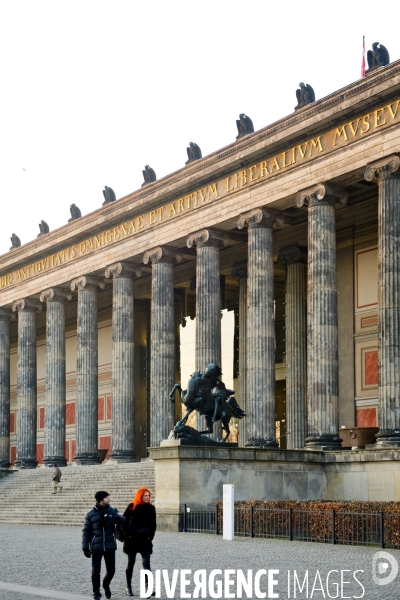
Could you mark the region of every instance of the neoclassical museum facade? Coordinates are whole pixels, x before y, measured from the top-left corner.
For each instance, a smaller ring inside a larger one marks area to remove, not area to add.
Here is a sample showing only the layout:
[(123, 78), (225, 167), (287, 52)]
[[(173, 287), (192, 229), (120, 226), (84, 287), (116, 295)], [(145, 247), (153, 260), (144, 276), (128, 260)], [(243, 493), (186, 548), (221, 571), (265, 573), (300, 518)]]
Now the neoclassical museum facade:
[[(45, 233), (0, 257), (0, 464), (34, 468), (38, 463), (91, 464), (99, 461), (98, 448), (107, 450), (107, 457), (119, 461), (139, 460), (166, 438), (181, 414), (181, 403), (171, 404), (168, 393), (180, 378), (185, 349), (180, 342), (183, 329), (193, 324), (193, 368), (203, 372), (209, 362), (230, 366), (238, 402), (248, 415), (238, 426), (238, 448), (279, 448), (289, 450), (341, 451), (341, 428), (378, 427), (374, 452), (398, 449), (400, 445), (400, 60), (371, 72), (366, 78), (301, 108), (283, 119), (253, 133), (242, 133), (232, 144), (204, 158), (189, 160), (183, 168), (123, 198), (103, 203), (95, 212), (71, 219), (59, 229)], [(232, 353), (226, 358), (221, 350), (221, 325), (229, 312), (232, 316)]]

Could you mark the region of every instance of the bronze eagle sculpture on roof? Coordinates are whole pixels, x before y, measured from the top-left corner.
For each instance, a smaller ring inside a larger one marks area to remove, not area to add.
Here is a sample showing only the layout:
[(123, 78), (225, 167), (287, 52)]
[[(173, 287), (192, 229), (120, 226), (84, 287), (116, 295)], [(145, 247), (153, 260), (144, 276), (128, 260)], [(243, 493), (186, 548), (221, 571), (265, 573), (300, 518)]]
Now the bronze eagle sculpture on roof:
[(142, 172), (144, 179), (144, 184), (155, 182), (157, 178), (156, 175), (155, 171), (148, 165), (147, 164)]
[(295, 110), (313, 102), (315, 102), (315, 93), (311, 85), (300, 82), (299, 87), (296, 91), (296, 95), (298, 103)]
[(375, 68), (381, 66), (385, 66), (389, 64), (390, 60), (388, 51), (385, 46), (384, 46), (378, 42), (374, 42), (372, 46), (372, 50), (367, 51), (367, 57), (368, 65), (369, 69)]
[(250, 117), (248, 117), (245, 113), (241, 113), (238, 120), (236, 120), (237, 127), (238, 131), (238, 134), (237, 139), (243, 136), (254, 132), (254, 128), (253, 123)]

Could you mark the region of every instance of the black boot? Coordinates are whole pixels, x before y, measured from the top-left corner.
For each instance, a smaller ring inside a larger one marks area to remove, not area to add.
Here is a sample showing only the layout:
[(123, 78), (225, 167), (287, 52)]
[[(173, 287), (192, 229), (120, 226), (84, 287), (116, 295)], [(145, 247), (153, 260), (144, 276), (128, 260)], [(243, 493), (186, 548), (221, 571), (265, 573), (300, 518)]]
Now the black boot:
[(134, 596), (132, 589), (131, 584), (128, 584), (126, 588), (126, 595), (129, 596)]
[(109, 585), (109, 584), (106, 583), (104, 579), (103, 581), (103, 588), (105, 593), (105, 597), (108, 599), (110, 599), (112, 595), (111, 592)]
[(148, 595), (148, 577), (149, 576), (145, 575), (145, 592), (146, 598), (152, 598), (150, 597), (155, 596), (155, 591)]

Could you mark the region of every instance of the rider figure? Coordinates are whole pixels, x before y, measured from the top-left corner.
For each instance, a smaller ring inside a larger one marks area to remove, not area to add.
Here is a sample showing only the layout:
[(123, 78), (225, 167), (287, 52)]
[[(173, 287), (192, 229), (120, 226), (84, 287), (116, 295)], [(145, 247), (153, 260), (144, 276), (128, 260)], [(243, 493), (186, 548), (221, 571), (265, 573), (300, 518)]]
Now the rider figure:
[(216, 417), (222, 406), (222, 403), (226, 396), (223, 390), (225, 390), (225, 386), (220, 379), (222, 373), (220, 368), (214, 363), (210, 363), (207, 367), (202, 376), (203, 383), (209, 388), (211, 384), (212, 392), (212, 397), (214, 401), (214, 411), (212, 419), (212, 423), (216, 421)]
[(212, 396), (214, 400), (214, 413), (212, 419), (212, 423), (216, 422), (218, 413), (220, 413), (222, 406), (223, 401), (225, 400), (227, 396), (225, 384), (221, 381), (218, 381), (216, 385), (212, 391)]
[(222, 381), (218, 381), (216, 385), (212, 391), (212, 396), (214, 400), (214, 413), (212, 419), (212, 423), (218, 421), (221, 417), (222, 406), (223, 402), (228, 400), (228, 398), (232, 396), (235, 392), (234, 390), (228, 389)]
[(215, 387), (219, 381), (219, 377), (221, 376), (221, 369), (214, 363), (210, 363), (204, 372), (201, 376), (201, 381), (199, 386), (200, 390), (203, 386), (209, 390)]

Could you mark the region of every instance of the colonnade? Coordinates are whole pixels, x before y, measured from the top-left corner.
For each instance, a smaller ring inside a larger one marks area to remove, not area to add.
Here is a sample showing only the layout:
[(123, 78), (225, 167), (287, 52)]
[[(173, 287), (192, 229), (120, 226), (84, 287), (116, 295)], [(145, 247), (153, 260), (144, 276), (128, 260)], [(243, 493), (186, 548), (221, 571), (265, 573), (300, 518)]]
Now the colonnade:
[[(299, 191), (296, 200), (297, 207), (308, 206), (308, 248), (289, 246), (281, 250), (278, 260), (286, 265), (286, 374), (288, 447), (327, 450), (340, 449), (338, 397), (338, 347), (335, 203), (347, 203), (346, 191), (327, 182)], [(275, 447), (275, 384), (273, 226), (282, 224), (278, 211), (258, 208), (239, 215), (237, 226), (248, 230), (248, 260), (233, 266), (232, 274), (239, 277), (239, 324), (240, 401), (248, 416), (239, 427), (246, 446)], [(40, 302), (26, 297), (13, 303), (12, 311), (18, 314), (17, 406), (18, 410), (17, 466), (32, 467), (36, 466), (36, 312), (47, 304), (46, 337), (46, 373), (44, 462), (64, 464), (65, 420), (65, 329), (64, 304), (71, 299), (71, 291), (64, 288), (52, 288), (41, 292)], [(400, 218), (400, 159), (393, 155), (367, 166), (365, 177), (368, 181), (376, 179), (379, 185), (379, 374), (380, 428), (376, 447), (398, 446), (400, 442)], [(179, 251), (162, 246), (146, 251), (143, 261), (152, 265), (150, 397), (150, 446), (158, 445), (174, 426), (174, 412), (167, 395), (174, 384), (175, 339), (174, 330), (174, 264), (182, 260)], [(133, 277), (140, 277), (141, 267), (119, 262), (106, 267), (104, 277), (113, 278), (112, 325), (112, 458), (121, 461), (135, 460), (134, 432), (134, 366)], [(76, 462), (82, 464), (97, 463), (97, 403), (98, 389), (97, 294), (104, 286), (104, 278), (88, 274), (74, 279), (69, 288), (78, 292), (77, 337)], [(229, 237), (211, 229), (205, 229), (188, 235), (187, 246), (196, 248), (196, 369), (203, 371), (209, 362), (221, 363), (220, 248), (229, 243)], [(10, 396), (9, 324), (13, 314), (9, 309), (0, 308), (0, 464), (8, 465), (10, 433), (9, 417)]]

